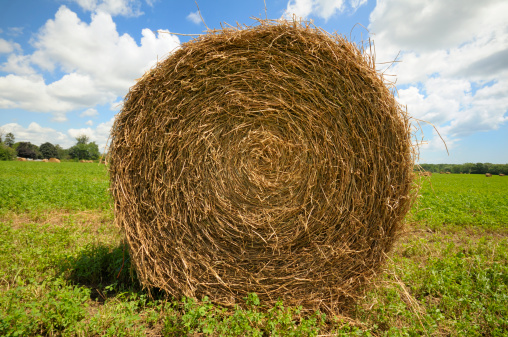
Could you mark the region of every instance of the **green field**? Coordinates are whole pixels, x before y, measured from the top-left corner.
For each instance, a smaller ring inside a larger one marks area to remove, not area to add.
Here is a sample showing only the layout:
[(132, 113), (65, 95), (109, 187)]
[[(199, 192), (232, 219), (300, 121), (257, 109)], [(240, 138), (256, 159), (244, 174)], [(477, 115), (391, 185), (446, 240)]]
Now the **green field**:
[(254, 294), (245, 299), (243, 309), (218, 307), (205, 299), (197, 303), (190, 299), (171, 300), (158, 293), (148, 294), (142, 290), (130, 266), (128, 252), (113, 221), (112, 202), (108, 193), (108, 176), (105, 168), (96, 164), (70, 163), (0, 162), (0, 336), (158, 336), (422, 336), (508, 336), (508, 192), (508, 177), (473, 175), (435, 175), (423, 181), (419, 201), (407, 218), (406, 232), (390, 255), (384, 272), (348, 317), (326, 317), (318, 313), (302, 318), (298, 308), (286, 308), (282, 303), (266, 310)]

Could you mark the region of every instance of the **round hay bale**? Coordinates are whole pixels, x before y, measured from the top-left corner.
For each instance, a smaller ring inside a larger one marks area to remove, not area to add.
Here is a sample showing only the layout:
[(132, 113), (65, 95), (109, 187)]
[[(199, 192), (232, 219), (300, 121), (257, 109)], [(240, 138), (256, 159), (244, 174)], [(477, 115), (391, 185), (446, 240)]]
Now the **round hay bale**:
[(48, 162), (59, 163), (60, 163), (60, 160), (56, 158), (49, 158)]
[(273, 305), (279, 298), (289, 305), (302, 305), (305, 310), (339, 311), (351, 305), (371, 278), (379, 272), (402, 226), (402, 221), (411, 204), (414, 156), (408, 115), (400, 108), (386, 84), (374, 68), (375, 61), (341, 36), (330, 35), (320, 29), (289, 22), (262, 23), (254, 27), (213, 31), (187, 43), (143, 76), (130, 90), (112, 128), (110, 151), (110, 177), (117, 224), (125, 231), (133, 263), (143, 286), (161, 288), (176, 297), (186, 296), (200, 299), (206, 295), (219, 304), (242, 303), (248, 293), (256, 292), (264, 304)]

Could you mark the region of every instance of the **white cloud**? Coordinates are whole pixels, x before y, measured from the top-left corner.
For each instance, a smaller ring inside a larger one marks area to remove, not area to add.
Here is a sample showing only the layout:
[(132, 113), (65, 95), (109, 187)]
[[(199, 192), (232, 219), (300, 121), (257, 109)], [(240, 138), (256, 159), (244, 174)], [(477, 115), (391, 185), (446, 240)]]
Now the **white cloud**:
[(202, 20), (199, 14), (199, 12), (195, 11), (197, 12), (192, 12), (186, 17), (187, 19), (195, 24), (200, 24)]
[(6, 133), (10, 132), (14, 134), (16, 142), (30, 142), (33, 144), (40, 146), (42, 143), (49, 142), (55, 145), (59, 144), (63, 147), (68, 147), (73, 145), (71, 141), (68, 136), (61, 132), (59, 132), (54, 129), (40, 126), (40, 125), (32, 121), (27, 128), (22, 127), (22, 126), (16, 123), (12, 123), (6, 124), (1, 127)]
[(7, 60), (4, 64), (0, 65), (0, 70), (8, 73), (20, 75), (30, 75), (36, 73), (35, 69), (31, 65), (31, 60), (30, 56), (14, 54), (10, 54)]
[(0, 38), (0, 54), (5, 53), (11, 53), (15, 51), (20, 51), (21, 49), (20, 45), (16, 43), (5, 40)]
[(84, 111), (80, 114), (80, 117), (95, 117), (99, 115), (99, 114), (97, 110), (93, 108), (90, 108)]
[(426, 139), (425, 139), (424, 143), (420, 145), (420, 158), (426, 161), (425, 155), (432, 152), (436, 153), (441, 153), (447, 157), (449, 153), (453, 153), (453, 149), (457, 147), (460, 142), (461, 138), (453, 138), (441, 132), (438, 134), (435, 129), (432, 129), (432, 137), (427, 136), (429, 135), (424, 135)]
[[(110, 14), (103, 12), (94, 13), (89, 24), (80, 20), (77, 15), (66, 7), (62, 5), (52, 20), (48, 20), (32, 41), (35, 51), (32, 55), (10, 55), (7, 62), (0, 66), (5, 71), (11, 71), (9, 75), (0, 78), (0, 108), (19, 108), (31, 111), (52, 113), (54, 121), (65, 121), (67, 112), (94, 106), (100, 104), (112, 104), (118, 101), (144, 72), (150, 69), (157, 60), (162, 58), (179, 46), (179, 39), (173, 35), (154, 33), (148, 29), (143, 29), (140, 46), (129, 34), (119, 35)], [(35, 66), (46, 71), (62, 71), (66, 74), (52, 83), (47, 83), (41, 74), (34, 73)], [(83, 6), (87, 5), (85, 0)]]
[(88, 120), (85, 124), (91, 126), (93, 126), (93, 121), (92, 120)]
[(31, 111), (58, 113), (64, 113), (75, 108), (75, 105), (70, 102), (64, 100), (60, 100), (50, 95), (49, 88), (45, 83), (43, 78), (39, 75), (29, 76), (8, 75), (4, 77), (0, 77), (0, 108), (18, 108)]
[(438, 125), (446, 122), (451, 118), (459, 118), (463, 109), (468, 107), (472, 100), (470, 82), (463, 80), (446, 80), (439, 78), (427, 80), (422, 89), (418, 89), (416, 86), (412, 86), (407, 89), (402, 89), (398, 90), (400, 102), (411, 107), (410, 114), (416, 118)]
[[(476, 132), (493, 130), (508, 121), (505, 115), (508, 110), (508, 24), (505, 14), (508, 10), (508, 2), (501, 0), (489, 0), (480, 3), (472, 0), (466, 0), (459, 2), (445, 2), (437, 0), (414, 2), (402, 0), (384, 0), (379, 2), (370, 16), (369, 30), (373, 35), (376, 48), (376, 61), (381, 63), (393, 60), (400, 51), (400, 62), (393, 65), (387, 73), (397, 75), (397, 84), (404, 87), (399, 90), (399, 101), (407, 106), (410, 114), (434, 124), (448, 144), (456, 144), (462, 138)], [(421, 149), (443, 149), (436, 145), (442, 141), (433, 137), (428, 145)], [(380, 70), (387, 65), (380, 65)]]
[(85, 135), (89, 137), (90, 141), (95, 141), (95, 133), (93, 129), (89, 127), (88, 128), (84, 128), (76, 129), (73, 128), (68, 130), (68, 132), (69, 136), (75, 139), (76, 138), (82, 135)]
[(14, 37), (20, 36), (23, 32), (24, 28), (22, 27), (9, 27), (7, 33), (7, 35)]
[[(422, 73), (440, 72), (444, 71), (448, 74), (461, 72), (474, 63), (497, 53), (497, 62), (503, 61), (502, 52), (508, 50), (508, 23), (504, 14), (508, 9), (508, 2), (501, 0), (488, 0), (481, 2), (466, 0), (459, 2), (446, 2), (435, 0), (416, 2), (401, 0), (385, 0), (379, 2), (370, 16), (369, 30), (373, 35), (376, 45), (376, 51), (377, 61), (382, 62), (392, 61), (398, 53), (402, 52), (402, 63), (397, 65), (399, 69), (403, 74), (416, 71), (417, 75), (410, 77), (407, 82), (421, 79)], [(501, 65), (508, 68), (508, 60)]]
[(51, 117), (51, 121), (55, 122), (59, 122), (60, 123), (68, 121), (68, 119), (65, 113), (54, 113), (52, 119)]
[(110, 108), (108, 108), (112, 111), (120, 111), (123, 105), (123, 100), (121, 99), (110, 104)]
[(16, 123), (11, 123), (0, 126), (1, 129), (6, 133), (12, 132), (14, 134), (16, 142), (30, 142), (38, 146), (43, 143), (49, 142), (55, 145), (58, 144), (64, 148), (68, 148), (76, 144), (75, 138), (83, 134), (88, 136), (90, 141), (94, 141), (98, 144), (100, 152), (103, 152), (107, 143), (114, 120), (113, 118), (106, 123), (101, 123), (95, 128), (90, 127), (78, 129), (68, 129), (67, 134), (48, 127), (43, 127), (34, 122), (30, 123), (28, 127), (26, 128)]
[(473, 40), (475, 36), (480, 36), (488, 34), (502, 26), (506, 26), (506, 11), (508, 7), (508, 2), (501, 0), (486, 0), (481, 2), (474, 0), (465, 0), (458, 2), (449, 2), (436, 0), (422, 1), (390, 0), (378, 1), (377, 6), (371, 14), (369, 30), (376, 35), (376, 40), (388, 41), (393, 45), (420, 52), (456, 47), (465, 42)]
[(367, 0), (350, 0), (348, 1), (344, 0), (289, 0), (284, 13), (284, 18), (291, 20), (295, 14), (298, 19), (300, 17), (305, 19), (312, 15), (322, 18), (326, 20), (338, 13), (342, 13), (348, 8), (353, 12), (366, 3), (367, 3)]
[(360, 7), (368, 2), (366, 1), (368, 0), (352, 0), (350, 1), (352, 9), (355, 11)]
[(139, 77), (155, 63), (158, 57), (160, 59), (179, 46), (179, 40), (176, 36), (168, 34), (155, 34), (149, 29), (142, 29), (141, 47), (137, 45), (133, 38), (127, 34), (119, 35), (116, 30), (116, 26), (110, 15), (103, 13), (93, 14), (90, 25), (82, 22), (77, 15), (65, 7), (61, 7), (57, 13), (54, 20), (49, 20), (43, 28), (34, 44), (38, 49), (33, 55), (33, 62), (46, 69), (51, 70), (58, 66), (64, 71), (69, 72), (75, 71), (87, 74), (96, 81), (99, 87), (111, 90), (118, 96), (123, 95), (128, 87), (134, 84), (134, 79)]
[(315, 1), (311, 0), (289, 0), (285, 12), (285, 17), (289, 19), (290, 19), (295, 15), (298, 17), (307, 18), (313, 11), (313, 6)]
[[(95, 12), (102, 12), (107, 13), (113, 16), (119, 15), (131, 17), (132, 16), (138, 16), (143, 14), (140, 10), (140, 2), (136, 0), (69, 0), (69, 1), (77, 3), (80, 7), (86, 11)], [(146, 1), (150, 4), (152, 2)]]
[(107, 142), (109, 138), (112, 126), (114, 122), (114, 117), (107, 122), (102, 123), (98, 124), (96, 128), (94, 129), (90, 127), (86, 128), (74, 129), (69, 129), (68, 132), (69, 136), (73, 139), (81, 135), (85, 135), (89, 137), (90, 141), (93, 141), (97, 143), (101, 152), (104, 152)]

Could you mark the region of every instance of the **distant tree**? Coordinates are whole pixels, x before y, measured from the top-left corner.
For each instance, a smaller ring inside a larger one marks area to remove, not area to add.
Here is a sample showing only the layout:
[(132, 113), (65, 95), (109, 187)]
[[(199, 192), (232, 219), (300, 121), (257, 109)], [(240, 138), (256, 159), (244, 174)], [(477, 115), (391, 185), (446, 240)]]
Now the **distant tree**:
[(482, 164), (484, 165), (484, 172), (482, 173), (489, 173), (496, 174), (498, 173), (494, 171), (494, 165), (491, 163), (486, 163)]
[(94, 141), (89, 143), (89, 139), (86, 135), (82, 135), (76, 138), (77, 144), (69, 149), (69, 155), (72, 159), (83, 160), (95, 160), (99, 158), (100, 154), (98, 146)]
[(471, 163), (466, 163), (462, 165), (462, 172), (465, 173), (471, 173), (473, 169), (475, 164)]
[(14, 135), (10, 132), (5, 135), (5, 137), (4, 144), (12, 148), (13, 144), (15, 143), (15, 139)]
[(19, 157), (33, 159), (37, 159), (38, 154), (37, 151), (37, 147), (29, 142), (20, 142), (17, 147), (16, 150), (18, 158)]
[(14, 160), (16, 157), (16, 151), (10, 147), (2, 143), (0, 143), (0, 159), (1, 161)]
[(462, 165), (452, 165), (451, 170), (451, 172), (456, 174), (459, 173), (463, 172), (463, 169)]
[(76, 144), (76, 145), (69, 148), (69, 154), (72, 159), (76, 159), (80, 160), (84, 159), (88, 159), (88, 153), (86, 144)]
[(52, 144), (48, 142), (46, 142), (39, 147), (39, 149), (42, 154), (43, 158), (47, 159), (52, 158), (58, 158), (58, 153), (56, 147)]
[(58, 144), (54, 146), (57, 152), (57, 157), (55, 158), (64, 159), (70, 159), (69, 152), (69, 150), (68, 149), (64, 149)]
[(90, 147), (89, 148), (90, 159), (95, 160), (99, 159), (100, 155), (99, 147), (98, 146), (95, 142), (90, 142), (92, 143), (86, 144)]
[(78, 146), (80, 144), (85, 144), (85, 145), (89, 143), (89, 137), (83, 134), (75, 138), (77, 142)]

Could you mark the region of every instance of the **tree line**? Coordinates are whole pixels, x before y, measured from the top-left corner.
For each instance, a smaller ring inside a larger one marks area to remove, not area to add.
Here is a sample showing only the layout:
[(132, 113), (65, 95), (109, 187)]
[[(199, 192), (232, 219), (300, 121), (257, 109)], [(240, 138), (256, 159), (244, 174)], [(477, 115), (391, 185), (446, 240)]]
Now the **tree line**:
[(50, 142), (46, 142), (38, 146), (29, 142), (16, 142), (14, 134), (10, 133), (10, 132), (4, 135), (0, 130), (0, 160), (14, 160), (18, 157), (35, 160), (42, 159), (57, 158), (61, 160), (95, 160), (99, 159), (101, 155), (98, 146), (95, 142), (90, 142), (89, 137), (82, 135), (76, 137), (76, 144), (68, 149), (64, 149), (58, 144), (54, 145)]
[(496, 174), (503, 174), (508, 175), (508, 164), (477, 163), (466, 163), (464, 164), (420, 164), (421, 168), (426, 171), (435, 173), (444, 172), (448, 172), (458, 174), (462, 173), (467, 174), (483, 174), (487, 173)]

